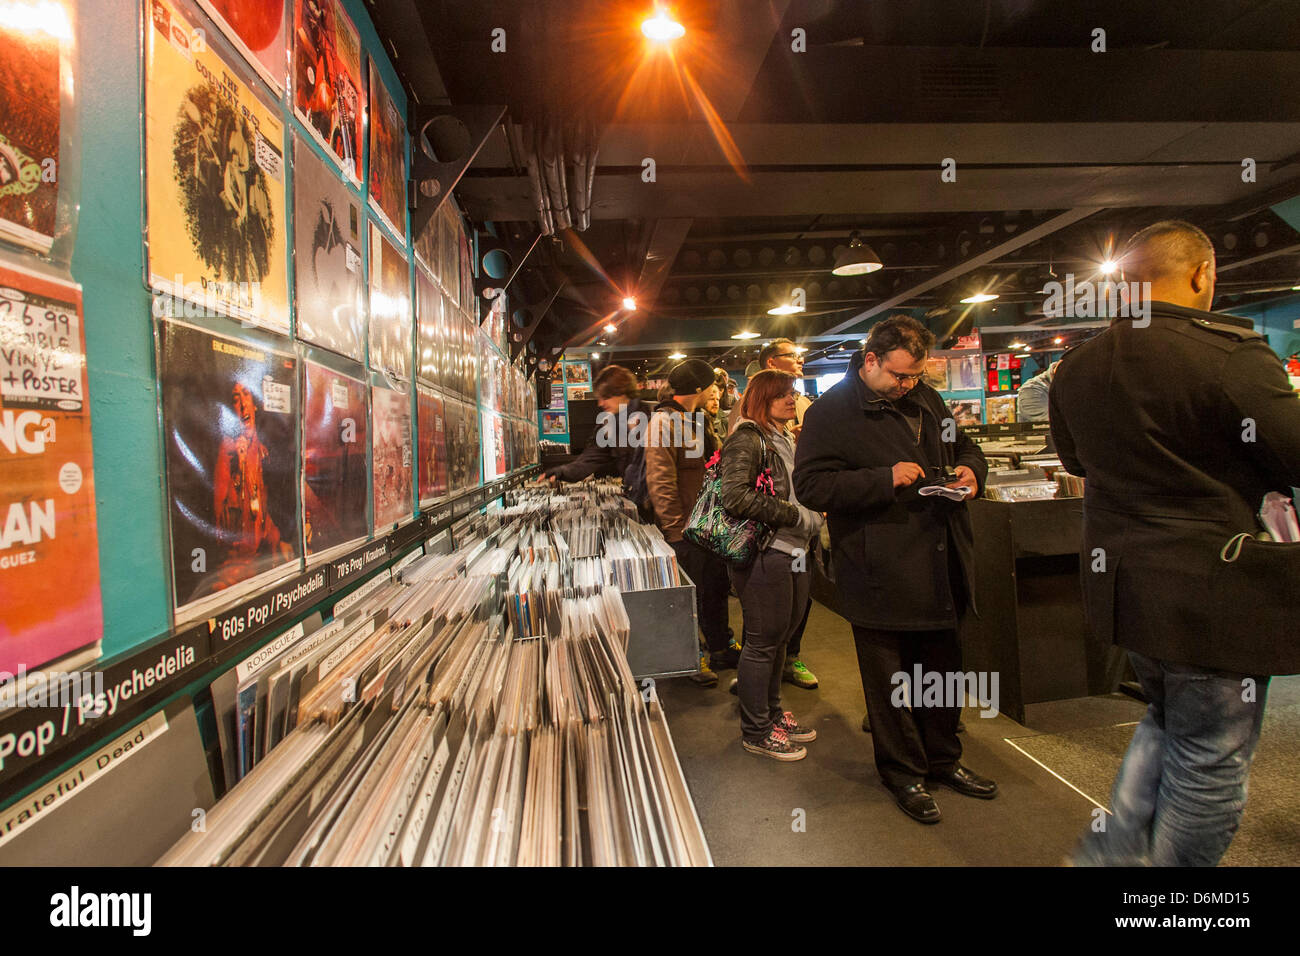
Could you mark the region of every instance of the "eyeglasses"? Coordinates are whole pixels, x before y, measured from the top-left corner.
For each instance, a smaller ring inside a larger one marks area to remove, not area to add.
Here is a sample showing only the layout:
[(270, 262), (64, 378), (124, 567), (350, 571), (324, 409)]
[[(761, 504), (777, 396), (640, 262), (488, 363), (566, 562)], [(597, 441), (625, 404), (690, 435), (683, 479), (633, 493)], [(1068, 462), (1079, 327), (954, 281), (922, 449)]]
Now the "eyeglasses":
[(900, 386), (910, 382), (914, 384), (918, 382), (924, 377), (924, 373), (912, 375), (906, 375), (897, 373), (881, 365), (881, 370), (889, 374), (897, 381)]
[(790, 358), (802, 362), (803, 360), (801, 353), (793, 352), (784, 352), (782, 353), (778, 353), (772, 356), (774, 358)]

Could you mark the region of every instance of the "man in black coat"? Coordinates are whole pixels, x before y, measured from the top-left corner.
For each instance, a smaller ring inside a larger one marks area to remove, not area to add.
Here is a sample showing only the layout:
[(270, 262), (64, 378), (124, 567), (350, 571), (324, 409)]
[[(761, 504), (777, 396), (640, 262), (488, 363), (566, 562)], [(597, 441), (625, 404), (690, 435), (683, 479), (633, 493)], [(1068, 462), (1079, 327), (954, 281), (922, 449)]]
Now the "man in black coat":
[(1066, 470), (1086, 478), (1081, 576), (1091, 639), (1126, 648), (1150, 705), (1133, 738), (1111, 795), (1112, 815), (1103, 831), (1086, 833), (1075, 858), (1081, 864), (1216, 865), (1232, 840), (1244, 808), (1249, 768), (1260, 730), (1269, 675), (1300, 672), (1300, 630), (1296, 623), (1300, 544), (1260, 544), (1256, 515), (1270, 490), (1289, 498), (1300, 481), (1300, 404), (1276, 355), (1239, 319), (1207, 312), (1214, 294), (1216, 255), (1203, 231), (1185, 222), (1164, 220), (1130, 238), (1120, 260), (1129, 294), (1128, 308), (1104, 332), (1065, 355), (1050, 387), (1051, 428)]
[[(844, 616), (852, 623), (868, 712), (871, 716), (876, 766), (904, 813), (923, 823), (939, 823), (940, 812), (928, 789), (927, 778), (971, 796), (988, 799), (996, 795), (997, 785), (960, 765), (961, 748), (956, 732), (961, 702), (923, 703), (914, 686), (910, 709), (905, 707), (899, 674), (912, 675), (915, 666), (944, 678), (961, 673), (959, 619), (973, 603), (973, 536), (965, 502), (977, 494), (988, 472), (980, 449), (958, 429), (940, 395), (922, 380), (933, 334), (911, 317), (897, 314), (872, 327), (863, 352), (855, 354), (845, 377), (807, 410), (796, 454), (794, 481), (798, 501), (827, 515), (832, 547), (832, 566)], [(951, 471), (958, 476), (949, 486), (967, 489), (957, 500), (919, 494), (923, 480)]]
[(595, 399), (602, 410), (598, 418), (598, 430), (581, 454), (570, 462), (548, 468), (544, 477), (553, 481), (580, 481), (590, 477), (619, 477), (623, 479), (624, 493), (644, 512), (647, 502), (645, 470), (645, 435), (652, 409), (638, 398), (638, 384), (634, 373), (619, 365), (609, 365), (598, 374), (593, 385)]

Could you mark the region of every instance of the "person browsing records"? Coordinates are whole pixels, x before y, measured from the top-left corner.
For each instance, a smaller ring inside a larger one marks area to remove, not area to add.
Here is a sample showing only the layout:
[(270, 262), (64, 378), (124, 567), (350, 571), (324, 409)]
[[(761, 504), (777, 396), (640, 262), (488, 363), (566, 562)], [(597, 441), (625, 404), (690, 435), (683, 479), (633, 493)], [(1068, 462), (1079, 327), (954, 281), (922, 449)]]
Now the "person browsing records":
[[(816, 739), (816, 731), (799, 725), (793, 714), (783, 709), (780, 694), (786, 647), (804, 615), (810, 588), (807, 553), (811, 541), (821, 528), (822, 516), (799, 504), (792, 486), (794, 447), (787, 428), (796, 413), (794, 377), (786, 372), (765, 369), (749, 380), (740, 411), (740, 422), (723, 446), (719, 464), (722, 505), (730, 515), (756, 520), (776, 530), (776, 534), (748, 568), (729, 567), (730, 579), (743, 607), (745, 627), (737, 670), (743, 745), (749, 752), (785, 761), (802, 759), (808, 753), (802, 744)], [(757, 489), (769, 467), (772, 496)]]

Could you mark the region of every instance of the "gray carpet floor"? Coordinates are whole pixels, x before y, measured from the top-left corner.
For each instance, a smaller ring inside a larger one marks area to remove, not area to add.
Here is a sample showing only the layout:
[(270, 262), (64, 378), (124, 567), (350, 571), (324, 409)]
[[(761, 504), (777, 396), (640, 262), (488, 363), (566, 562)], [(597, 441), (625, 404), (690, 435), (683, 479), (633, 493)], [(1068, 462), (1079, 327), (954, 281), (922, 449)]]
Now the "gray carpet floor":
[[(935, 795), (945, 818), (938, 826), (922, 826), (903, 815), (879, 781), (872, 759), (871, 736), (861, 731), (864, 704), (850, 627), (837, 615), (814, 602), (804, 641), (803, 658), (821, 682), (814, 691), (783, 685), (784, 705), (819, 734), (804, 761), (784, 763), (749, 754), (741, 748), (737, 699), (726, 690), (735, 670), (722, 671), (718, 687), (705, 689), (682, 677), (657, 684), (677, 750), (717, 865), (1055, 866), (1061, 863), (1090, 822), (1096, 802), (1103, 804), (1142, 706), (1123, 695), (1031, 705), (1024, 726), (1001, 714), (988, 719), (966, 710), (963, 764), (998, 781), (1001, 794), (993, 801), (975, 800), (941, 789)], [(1225, 864), (1300, 864), (1300, 813), (1289, 787), (1300, 767), (1300, 677), (1274, 681), (1244, 822)], [(739, 605), (731, 599), (732, 627), (741, 633)]]

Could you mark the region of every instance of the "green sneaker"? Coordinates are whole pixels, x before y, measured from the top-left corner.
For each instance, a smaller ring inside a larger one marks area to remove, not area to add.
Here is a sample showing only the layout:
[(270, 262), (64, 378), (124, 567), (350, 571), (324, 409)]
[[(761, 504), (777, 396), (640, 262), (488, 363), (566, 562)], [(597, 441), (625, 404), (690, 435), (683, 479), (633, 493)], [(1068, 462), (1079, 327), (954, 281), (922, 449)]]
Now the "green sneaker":
[(700, 661), (700, 668), (698, 673), (690, 675), (690, 679), (694, 682), (703, 687), (712, 687), (717, 685), (718, 681), (718, 676), (711, 668), (709, 664), (709, 658), (707, 654), (701, 654)]
[(787, 660), (783, 673), (783, 681), (805, 689), (812, 689), (818, 687), (818, 679), (804, 664), (799, 658)]

